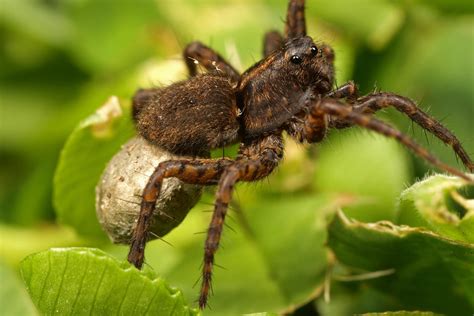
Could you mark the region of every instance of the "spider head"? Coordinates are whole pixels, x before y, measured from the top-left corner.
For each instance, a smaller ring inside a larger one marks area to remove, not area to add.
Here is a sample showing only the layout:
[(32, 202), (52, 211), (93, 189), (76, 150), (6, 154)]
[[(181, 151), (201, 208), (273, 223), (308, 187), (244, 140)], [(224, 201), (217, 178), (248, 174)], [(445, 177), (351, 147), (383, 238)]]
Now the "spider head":
[(306, 36), (289, 40), (284, 46), (282, 57), (284, 61), (287, 72), (301, 86), (305, 88), (311, 87), (316, 94), (323, 94), (329, 92), (332, 88), (334, 77), (334, 65), (333, 67), (334, 55), (333, 50), (328, 46), (324, 44), (315, 44), (311, 37)]
[(242, 74), (238, 87), (238, 100), (239, 106), (242, 111), (242, 117), (245, 127), (246, 136), (253, 136), (262, 134), (280, 127), (295, 115), (304, 111), (311, 96), (325, 95), (332, 90), (334, 77), (333, 64), (333, 54), (331, 49), (327, 46), (315, 44), (310, 37), (305, 36), (288, 40), (282, 47), (254, 65)]

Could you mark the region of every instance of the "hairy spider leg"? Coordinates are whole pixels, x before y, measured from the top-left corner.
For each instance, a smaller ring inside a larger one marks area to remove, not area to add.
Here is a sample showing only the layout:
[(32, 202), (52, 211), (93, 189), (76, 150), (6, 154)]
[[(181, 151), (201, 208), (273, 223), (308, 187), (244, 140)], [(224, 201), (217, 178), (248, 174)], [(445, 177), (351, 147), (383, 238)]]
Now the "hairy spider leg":
[(328, 93), (326, 96), (327, 97), (339, 99), (346, 98), (349, 100), (355, 100), (358, 96), (358, 89), (354, 81), (349, 81), (338, 88)]
[[(287, 131), (290, 136), (300, 142), (316, 143), (322, 141), (326, 135), (329, 126), (333, 127), (334, 121), (330, 121), (327, 115), (322, 111), (318, 113), (307, 113), (301, 118), (293, 118), (287, 126)], [(358, 90), (356, 85), (353, 81), (349, 81), (340, 87), (328, 93), (326, 97), (341, 99), (346, 98), (350, 100), (357, 98)], [(347, 125), (346, 128), (350, 125), (348, 122), (338, 118), (337, 121)], [(352, 103), (347, 103), (345, 106), (352, 107)]]
[(268, 32), (264, 34), (263, 53), (264, 57), (268, 57), (270, 54), (279, 49), (282, 47), (284, 40), (281, 34), (277, 31), (273, 30)]
[(328, 128), (329, 122), (329, 118), (327, 114), (322, 111), (319, 112), (307, 113), (301, 118), (296, 117), (292, 119), (286, 127), (286, 130), (289, 135), (301, 143), (305, 142), (310, 143), (317, 143), (321, 141), (325, 138)]
[(220, 159), (216, 160), (208, 159), (198, 159), (194, 160), (171, 160), (160, 163), (150, 177), (143, 193), (139, 217), (133, 233), (128, 257), (128, 261), (140, 270), (144, 261), (144, 251), (151, 219), (160, 193), (163, 180), (170, 177), (175, 177), (187, 183), (194, 184), (208, 185), (217, 184), (224, 169), (235, 162), (230, 159)]
[(372, 114), (382, 109), (389, 107), (393, 107), (398, 111), (404, 114), (421, 127), (434, 135), (444, 143), (452, 147), (456, 154), (470, 171), (474, 171), (474, 164), (456, 136), (452, 133), (438, 121), (423, 111), (410, 99), (391, 93), (382, 92), (380, 93), (372, 94), (364, 97), (358, 100), (356, 105), (354, 105), (354, 110), (359, 113), (368, 114)]
[[(474, 164), (456, 136), (439, 122), (420, 109), (412, 100), (392, 93), (382, 92), (361, 97), (353, 103), (351, 101), (353, 111), (365, 115), (371, 115), (384, 108), (393, 107), (398, 111), (404, 114), (421, 127), (434, 135), (444, 143), (452, 147), (456, 155), (460, 158), (463, 163), (470, 171), (474, 171)], [(352, 126), (353, 124), (343, 119), (337, 119), (329, 124), (331, 126), (340, 129)]]
[(209, 227), (205, 244), (205, 249), (201, 288), (199, 300), (199, 308), (204, 309), (207, 303), (212, 280), (212, 271), (214, 263), (214, 256), (218, 248), (228, 207), (231, 200), (234, 187), (238, 181), (255, 181), (263, 178), (269, 175), (279, 163), (283, 156), (283, 143), (281, 133), (275, 134), (245, 142), (241, 146), (240, 153), (235, 163), (227, 168), (221, 175), (216, 193), (215, 207), (211, 222)]
[(280, 32), (275, 30), (269, 31), (264, 35), (264, 41), (263, 52), (264, 58), (268, 56), (273, 52), (280, 48), (284, 44), (285, 39), (289, 39), (298, 37), (302, 37), (306, 35), (306, 26), (304, 8), (305, 10), (305, 0), (290, 0), (288, 6), (287, 10), (287, 14), (285, 26), (285, 37), (284, 39)]
[(305, 8), (305, 0), (290, 0), (288, 5), (286, 22), (285, 27), (285, 38), (288, 39), (307, 36), (306, 35)]
[(305, 8), (305, 0), (290, 0), (288, 6), (287, 10), (287, 14), (285, 26), (285, 38), (279, 32), (274, 30), (268, 32), (264, 35), (264, 39), (263, 54), (265, 58), (281, 47), (286, 39), (289, 39), (298, 37), (302, 37), (306, 35)]
[(403, 133), (387, 124), (368, 115), (362, 114), (354, 111), (349, 107), (333, 99), (322, 99), (313, 103), (310, 109), (310, 116), (319, 117), (325, 113), (342, 119), (354, 124), (371, 130), (389, 137), (394, 138), (410, 149), (416, 154), (438, 168), (460, 177), (474, 184), (474, 180), (462, 172), (442, 162)]
[(189, 71), (190, 76), (194, 76), (198, 73), (197, 68), (198, 64), (203, 66), (208, 72), (213, 73), (221, 73), (230, 78), (233, 83), (237, 83), (240, 79), (240, 75), (238, 71), (232, 66), (220, 55), (212, 49), (201, 43), (201, 42), (196, 41), (187, 45), (183, 52), (183, 56), (186, 64)]

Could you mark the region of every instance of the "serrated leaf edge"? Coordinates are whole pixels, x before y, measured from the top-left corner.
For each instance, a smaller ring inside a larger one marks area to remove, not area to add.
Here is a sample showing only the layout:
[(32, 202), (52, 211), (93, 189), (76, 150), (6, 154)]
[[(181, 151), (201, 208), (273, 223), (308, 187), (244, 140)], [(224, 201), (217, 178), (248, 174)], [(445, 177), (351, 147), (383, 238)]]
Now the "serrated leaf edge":
[(413, 227), (405, 225), (397, 225), (389, 221), (382, 221), (371, 223), (366, 223), (357, 221), (353, 219), (349, 219), (341, 210), (338, 210), (335, 217), (329, 226), (333, 225), (336, 221), (340, 220), (343, 224), (350, 227), (361, 228), (386, 233), (402, 238), (414, 233), (418, 233), (439, 239), (451, 244), (461, 245), (470, 248), (474, 250), (474, 244), (458, 240), (454, 240), (440, 235), (432, 231), (425, 228), (419, 227)]
[[(68, 257), (71, 252), (79, 255), (83, 255), (87, 256), (89, 264), (91, 257), (95, 257), (100, 260), (104, 260), (114, 265), (125, 274), (130, 274), (130, 281), (134, 274), (139, 277), (145, 282), (150, 282), (153, 287), (162, 288), (166, 290), (168, 297), (176, 299), (180, 297), (184, 305), (183, 307), (190, 312), (190, 315), (200, 315), (200, 312), (189, 307), (184, 299), (183, 293), (178, 289), (167, 284), (163, 278), (156, 276), (154, 272), (150, 271), (142, 272), (144, 271), (139, 270), (127, 263), (128, 267), (124, 267), (125, 263), (120, 261), (108, 254), (97, 248), (73, 247), (67, 248), (51, 248), (45, 251), (34, 253), (27, 256), (20, 263), (20, 274), (25, 284), (28, 291), (31, 296), (29, 285), (31, 278), (26, 276), (24, 267), (29, 270), (31, 275), (32, 266), (34, 257), (40, 254), (47, 252), (48, 254), (48, 261), (52, 254), (57, 253), (66, 252)], [(105, 266), (104, 270), (101, 274), (102, 278), (105, 274), (105, 270), (107, 270), (107, 266)], [(94, 295), (94, 302), (91, 307), (91, 310), (93, 310), (96, 295)], [(50, 262), (48, 265), (48, 271), (50, 271)], [(156, 295), (152, 296), (154, 301)], [(81, 280), (81, 290), (83, 280)], [(80, 293), (80, 291), (76, 296), (77, 298)], [(99, 284), (96, 290), (100, 288)], [(41, 296), (38, 302), (41, 302)], [(59, 295), (56, 298), (57, 301)]]

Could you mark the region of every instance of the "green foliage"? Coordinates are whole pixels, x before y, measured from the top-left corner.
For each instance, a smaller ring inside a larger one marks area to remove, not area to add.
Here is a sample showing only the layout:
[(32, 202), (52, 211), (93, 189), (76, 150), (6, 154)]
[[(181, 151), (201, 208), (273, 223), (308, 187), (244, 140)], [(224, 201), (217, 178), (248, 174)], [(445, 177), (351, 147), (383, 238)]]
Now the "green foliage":
[(126, 141), (135, 134), (127, 111), (127, 115), (123, 115), (122, 109), (115, 98), (111, 98), (102, 108), (82, 122), (72, 133), (68, 139), (61, 153), (54, 180), (54, 201), (59, 221), (64, 224), (73, 226), (79, 234), (95, 239), (105, 236), (96, 218), (95, 211), (95, 188), (107, 163)]
[(462, 190), (463, 184), (458, 179), (440, 175), (417, 183), (402, 193), (399, 204), (399, 223), (416, 227), (424, 227), (446, 237), (464, 242), (474, 243), (474, 207), (471, 200), (462, 195), (470, 193)]
[(149, 273), (141, 272), (126, 263), (122, 263), (112, 258), (100, 250), (89, 248), (54, 248), (47, 251), (28, 256), (21, 264), (21, 274), (34, 303), (43, 314), (80, 315), (102, 315), (107, 314), (130, 315), (196, 315), (197, 312), (188, 308), (180, 291), (171, 288), (161, 279)]
[[(314, 178), (315, 183), (321, 191), (330, 192), (344, 192), (353, 196), (358, 199), (358, 203), (345, 208), (345, 212), (355, 218), (363, 221), (394, 220), (396, 211), (396, 200), (405, 184), (409, 181), (410, 168), (407, 162), (407, 153), (394, 141), (378, 135), (374, 135), (364, 132), (345, 131), (346, 132), (329, 137), (327, 146), (321, 149), (318, 159), (316, 172)], [(338, 167), (342, 165), (351, 165), (350, 177), (348, 177), (346, 168)], [(378, 166), (373, 169), (369, 166)]]
[(455, 241), (416, 227), (397, 226), (389, 222), (365, 223), (349, 220), (340, 212), (329, 226), (328, 244), (340, 262), (356, 271), (385, 271), (391, 269), (394, 273), (369, 281), (364, 281), (369, 285), (398, 298), (403, 306), (414, 308), (432, 310), (453, 314), (468, 314), (474, 307), (474, 245)]
[(364, 316), (433, 316), (440, 315), (430, 312), (410, 311), (397, 311), (395, 312), (373, 313), (369, 313), (361, 314)]
[[(0, 12), (1, 47), (0, 52), (0, 220), (0, 280), (1, 315), (37, 315), (33, 302), (41, 313), (52, 313), (56, 300), (59, 307), (72, 308), (71, 300), (91, 309), (88, 295), (78, 295), (80, 286), (111, 293), (116, 301), (105, 301), (99, 294), (94, 305), (98, 314), (106, 308), (127, 308), (132, 300), (143, 303), (149, 296), (137, 301), (134, 286), (144, 286), (144, 293), (158, 285), (164, 301), (177, 300), (186, 311), (186, 302), (193, 306), (199, 287), (191, 288), (199, 276), (204, 235), (194, 233), (206, 230), (214, 197), (208, 192), (180, 226), (165, 237), (172, 247), (158, 240), (147, 245), (147, 262), (155, 272), (140, 273), (123, 262), (128, 248), (109, 244), (96, 219), (94, 188), (107, 161), (134, 133), (129, 114), (128, 103), (136, 88), (165, 85), (187, 76), (179, 57), (185, 43), (198, 39), (213, 47), (242, 71), (260, 58), (263, 33), (270, 29), (282, 29), (287, 0), (180, 0), (176, 1), (126, 0), (113, 2), (88, 0), (72, 1), (3, 0)], [(228, 224), (235, 230), (225, 228), (222, 248), (217, 255), (217, 263), (226, 269), (216, 267), (211, 308), (204, 315), (232, 315), (265, 311), (282, 312), (317, 310), (320, 315), (343, 315), (371, 313), (394, 315), (470, 314), (474, 310), (473, 189), (455, 178), (437, 175), (405, 188), (426, 174), (427, 166), (393, 141), (366, 132), (334, 131), (326, 141), (308, 150), (287, 139), (284, 162), (269, 179), (261, 183), (238, 186)], [(332, 45), (336, 53), (336, 72), (338, 84), (353, 78), (365, 94), (375, 86), (414, 98), (435, 117), (441, 119), (458, 136), (469, 153), (474, 152), (472, 132), (474, 74), (472, 70), (474, 9), (471, 0), (402, 1), (380, 0), (348, 1), (307, 1), (309, 34)], [(459, 167), (450, 148), (433, 139), (410, 131), (408, 119), (389, 110), (381, 115), (450, 164)], [(112, 95), (121, 97), (123, 115), (102, 116), (94, 111)], [(21, 266), (33, 300), (27, 297), (18, 277), (19, 260), (32, 253)], [(59, 252), (47, 248), (93, 246), (103, 250), (68, 248)], [(103, 267), (108, 267), (101, 286), (97, 287)], [(82, 276), (92, 279), (86, 285), (77, 280)], [(44, 285), (49, 289), (42, 296), (37, 291)], [(170, 291), (164, 280), (181, 291)]]
[(2, 304), (0, 304), (0, 315), (37, 315), (36, 310), (29, 297), (25, 289), (23, 284), (15, 273), (7, 266), (2, 262), (0, 262), (0, 280), (2, 280), (2, 285), (0, 288), (0, 296)]

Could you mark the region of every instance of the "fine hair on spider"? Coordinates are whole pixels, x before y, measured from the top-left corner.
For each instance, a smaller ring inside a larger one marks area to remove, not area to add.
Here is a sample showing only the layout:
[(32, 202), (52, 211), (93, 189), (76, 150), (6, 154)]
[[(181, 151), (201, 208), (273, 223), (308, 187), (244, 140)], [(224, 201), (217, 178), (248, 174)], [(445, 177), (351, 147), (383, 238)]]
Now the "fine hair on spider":
[[(199, 301), (200, 309), (206, 307), (211, 286), (214, 257), (219, 246), (225, 219), (236, 183), (240, 181), (252, 182), (265, 178), (277, 167), (283, 156), (284, 147), (282, 136), (284, 132), (299, 142), (314, 143), (321, 142), (329, 129), (339, 129), (358, 126), (395, 139), (418, 156), (439, 169), (473, 182), (468, 175), (442, 162), (410, 138), (395, 128), (373, 117), (376, 112), (385, 108), (392, 107), (452, 148), (465, 166), (472, 171), (474, 164), (454, 134), (423, 111), (410, 99), (396, 94), (380, 91), (359, 97), (356, 84), (351, 81), (334, 89), (334, 53), (332, 48), (325, 44), (316, 44), (306, 33), (305, 0), (289, 0), (284, 35), (274, 30), (264, 35), (264, 58), (241, 74), (215, 51), (199, 42), (193, 42), (185, 47), (183, 54), (190, 76), (187, 80), (177, 82), (166, 87), (138, 90), (133, 98), (133, 116), (139, 135), (152, 144), (183, 158), (161, 162), (152, 173), (143, 191), (139, 217), (132, 235), (128, 261), (140, 269), (143, 265), (147, 235), (156, 202), (160, 195), (164, 178), (175, 177), (186, 183), (201, 185), (217, 185), (213, 214), (205, 242)], [(210, 150), (240, 142), (238, 154), (235, 159), (226, 158), (210, 159)], [(199, 73), (196, 62), (205, 69), (205, 73)]]

